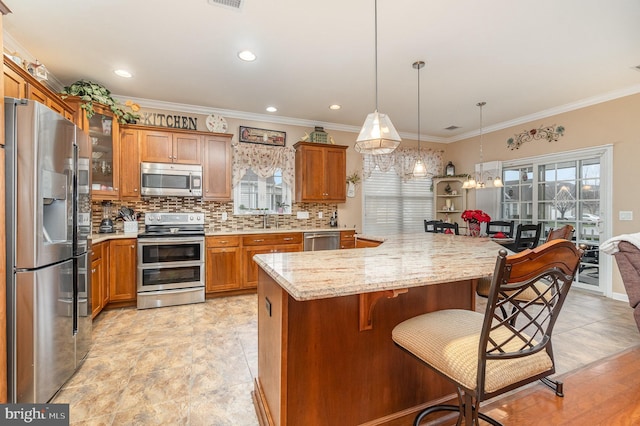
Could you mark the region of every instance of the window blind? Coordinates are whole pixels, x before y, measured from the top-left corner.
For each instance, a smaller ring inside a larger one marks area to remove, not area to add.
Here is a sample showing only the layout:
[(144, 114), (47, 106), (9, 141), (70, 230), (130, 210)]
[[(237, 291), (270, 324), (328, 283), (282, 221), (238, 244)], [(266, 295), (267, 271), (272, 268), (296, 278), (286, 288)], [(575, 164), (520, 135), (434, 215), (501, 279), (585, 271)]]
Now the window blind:
[(431, 187), (432, 183), (430, 178), (414, 179), (405, 182), (392, 170), (383, 172), (376, 168), (363, 183), (364, 202), (363, 213), (364, 211), (363, 230), (365, 234), (384, 236), (402, 233), (424, 232), (424, 220), (433, 218), (433, 193)]

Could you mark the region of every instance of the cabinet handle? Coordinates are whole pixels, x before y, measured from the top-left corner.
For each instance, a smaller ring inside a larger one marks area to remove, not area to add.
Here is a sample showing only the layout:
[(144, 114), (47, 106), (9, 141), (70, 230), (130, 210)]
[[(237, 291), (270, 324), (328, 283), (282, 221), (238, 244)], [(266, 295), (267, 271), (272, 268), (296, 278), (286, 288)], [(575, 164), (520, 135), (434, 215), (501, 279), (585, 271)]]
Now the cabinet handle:
[(129, 247), (134, 248), (135, 248), (135, 245), (132, 245)]
[(284, 241), (289, 241), (293, 240), (293, 237), (288, 237), (284, 238)]
[(115, 191), (118, 191), (119, 189), (117, 187), (112, 189)]
[(96, 269), (92, 269), (92, 273), (95, 273), (96, 271)]
[(257, 242), (262, 242), (265, 240), (263, 239), (255, 239), (252, 241)]
[(220, 244), (226, 244), (229, 242), (227, 241), (219, 241)]
[(136, 192), (139, 190), (136, 188), (134, 188), (133, 191)]

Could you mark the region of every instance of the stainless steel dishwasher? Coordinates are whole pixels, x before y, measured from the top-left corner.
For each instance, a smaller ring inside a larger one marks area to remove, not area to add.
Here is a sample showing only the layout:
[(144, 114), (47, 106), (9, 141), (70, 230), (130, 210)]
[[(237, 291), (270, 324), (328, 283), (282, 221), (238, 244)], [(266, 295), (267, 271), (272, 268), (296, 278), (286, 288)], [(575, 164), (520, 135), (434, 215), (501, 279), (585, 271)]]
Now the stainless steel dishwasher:
[(308, 232), (304, 233), (304, 251), (334, 250), (340, 247), (340, 231), (319, 231), (317, 232)]

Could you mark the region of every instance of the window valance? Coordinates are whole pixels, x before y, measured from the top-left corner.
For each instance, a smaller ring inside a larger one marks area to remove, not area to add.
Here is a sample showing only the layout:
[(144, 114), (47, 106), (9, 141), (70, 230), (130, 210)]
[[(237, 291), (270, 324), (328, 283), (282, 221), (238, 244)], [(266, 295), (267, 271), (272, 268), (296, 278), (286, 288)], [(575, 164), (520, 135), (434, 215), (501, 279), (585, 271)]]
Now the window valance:
[(390, 154), (375, 155), (369, 154), (363, 154), (363, 178), (366, 179), (370, 177), (373, 170), (377, 167), (382, 171), (386, 172), (393, 169), (397, 175), (405, 181), (414, 179), (413, 175), (413, 171), (416, 160), (421, 157), (426, 167), (428, 177), (441, 174), (443, 169), (443, 151), (430, 149), (421, 149), (419, 153), (417, 148), (406, 148), (400, 147)]
[(293, 186), (295, 179), (295, 151), (293, 147), (276, 147), (256, 144), (236, 143), (233, 147), (233, 185), (234, 187), (239, 183), (246, 173), (248, 169), (252, 169), (257, 175), (263, 178), (267, 178), (273, 175), (276, 169), (281, 169), (282, 173), (283, 181), (289, 185)]

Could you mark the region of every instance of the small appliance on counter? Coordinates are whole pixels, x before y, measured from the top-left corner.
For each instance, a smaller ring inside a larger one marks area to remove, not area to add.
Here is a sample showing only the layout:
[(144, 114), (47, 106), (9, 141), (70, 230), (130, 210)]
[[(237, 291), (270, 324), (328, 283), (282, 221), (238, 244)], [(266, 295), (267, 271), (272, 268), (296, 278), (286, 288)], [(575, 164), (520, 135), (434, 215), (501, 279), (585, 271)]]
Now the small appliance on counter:
[(330, 227), (338, 227), (338, 222), (337, 211), (335, 211), (332, 215), (330, 219)]
[(115, 231), (114, 223), (112, 219), (112, 205), (111, 201), (102, 201), (102, 219), (99, 228), (99, 233), (114, 233)]

